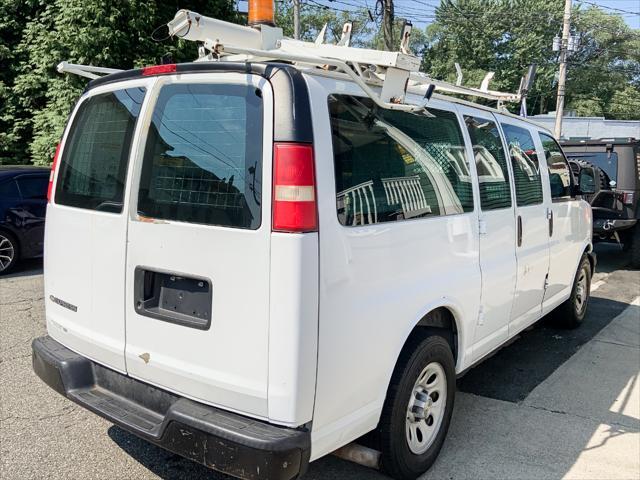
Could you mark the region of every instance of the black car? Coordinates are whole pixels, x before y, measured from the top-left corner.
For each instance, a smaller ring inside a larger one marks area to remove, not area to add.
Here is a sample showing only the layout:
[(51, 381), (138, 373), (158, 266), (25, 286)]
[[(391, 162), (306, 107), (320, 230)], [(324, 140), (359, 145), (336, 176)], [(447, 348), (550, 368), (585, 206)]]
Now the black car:
[(640, 268), (640, 140), (630, 138), (624, 139), (577, 140), (564, 140), (562, 146), (571, 164), (574, 173), (578, 172), (582, 166), (593, 166), (596, 173), (595, 183), (596, 192), (587, 198), (591, 205), (593, 213), (594, 241), (620, 242), (629, 254), (631, 267)]
[(47, 200), (47, 193), (50, 169), (45, 167), (23, 166), (0, 166), (0, 275), (7, 273), (22, 259), (38, 257), (43, 255), (44, 230)]

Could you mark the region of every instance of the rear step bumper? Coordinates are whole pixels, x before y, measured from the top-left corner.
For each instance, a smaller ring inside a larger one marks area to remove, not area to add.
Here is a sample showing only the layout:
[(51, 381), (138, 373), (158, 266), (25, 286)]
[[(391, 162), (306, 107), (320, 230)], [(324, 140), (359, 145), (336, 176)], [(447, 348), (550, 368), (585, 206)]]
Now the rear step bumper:
[(148, 441), (175, 453), (227, 474), (246, 479), (260, 479), (289, 480), (302, 475), (308, 466), (310, 451), (310, 432), (281, 427), (242, 416), (180, 397), (101, 366), (82, 356), (73, 352), (48, 336), (33, 340), (33, 368), (36, 374), (53, 389), (80, 405)]

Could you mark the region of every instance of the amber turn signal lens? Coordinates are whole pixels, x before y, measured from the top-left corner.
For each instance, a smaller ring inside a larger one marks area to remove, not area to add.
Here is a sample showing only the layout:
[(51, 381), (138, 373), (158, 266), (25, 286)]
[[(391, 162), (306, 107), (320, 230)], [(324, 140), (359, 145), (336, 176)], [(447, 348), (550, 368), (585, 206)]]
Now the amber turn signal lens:
[(248, 22), (251, 26), (263, 24), (274, 26), (274, 0), (249, 0), (248, 5)]

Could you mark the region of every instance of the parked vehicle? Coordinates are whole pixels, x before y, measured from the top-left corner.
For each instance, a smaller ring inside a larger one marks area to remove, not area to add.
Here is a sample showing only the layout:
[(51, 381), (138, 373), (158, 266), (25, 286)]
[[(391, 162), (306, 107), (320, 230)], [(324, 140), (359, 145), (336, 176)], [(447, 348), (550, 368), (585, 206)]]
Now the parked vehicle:
[(38, 257), (42, 256), (44, 240), (44, 228), (47, 200), (47, 188), (49, 180), (49, 169), (44, 167), (18, 166), (0, 166), (0, 275), (8, 273), (23, 259)]
[[(48, 384), (66, 397), (149, 441), (215, 469), (242, 478), (291, 479), (303, 474), (311, 462), (372, 431), (385, 471), (396, 478), (415, 478), (430, 467), (442, 447), (453, 409), (456, 377), (552, 310), (560, 323), (576, 328), (585, 318), (594, 267), (591, 208), (580, 196), (561, 148), (546, 130), (516, 116), (427, 91), (416, 85), (390, 103), (384, 97), (386, 86), (362, 85), (350, 75), (312, 65), (345, 67), (328, 57), (300, 56), (300, 63), (203, 61), (115, 73), (92, 81), (73, 111), (60, 145), (46, 221), (45, 294), (48, 335), (33, 342), (33, 369)], [(251, 50), (254, 56), (295, 60), (294, 54)], [(377, 52), (346, 49), (348, 55), (376, 58)], [(210, 20), (200, 16), (188, 26), (191, 33)], [(593, 178), (584, 169), (583, 191)], [(380, 51), (385, 63), (392, 56), (400, 54)]]
[(640, 268), (640, 210), (640, 139), (601, 139), (599, 140), (567, 140), (562, 143), (569, 159), (579, 168), (584, 165), (594, 167), (597, 173), (596, 192), (588, 198), (593, 210), (594, 224), (594, 241), (601, 241), (622, 243), (628, 254), (631, 265), (635, 268)]

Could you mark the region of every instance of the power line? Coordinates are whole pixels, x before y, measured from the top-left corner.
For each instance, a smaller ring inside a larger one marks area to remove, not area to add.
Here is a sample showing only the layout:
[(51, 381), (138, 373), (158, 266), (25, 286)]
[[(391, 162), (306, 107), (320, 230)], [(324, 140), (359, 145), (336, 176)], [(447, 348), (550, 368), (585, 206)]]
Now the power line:
[(598, 4), (598, 3), (586, 0), (578, 0), (579, 2), (600, 8), (623, 13), (630, 15), (636, 15), (640, 16), (640, 11), (636, 12), (634, 12), (614, 7), (606, 6), (607, 5)]

